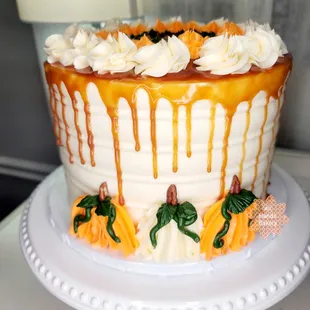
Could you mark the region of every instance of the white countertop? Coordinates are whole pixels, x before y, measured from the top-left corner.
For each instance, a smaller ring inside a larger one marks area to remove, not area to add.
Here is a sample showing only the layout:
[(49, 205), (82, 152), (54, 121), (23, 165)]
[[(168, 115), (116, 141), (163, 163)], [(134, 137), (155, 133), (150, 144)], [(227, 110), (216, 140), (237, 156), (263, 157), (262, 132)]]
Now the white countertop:
[[(20, 250), (18, 233), (20, 217), (23, 206), (21, 206), (0, 223), (0, 309), (7, 310), (70, 310), (71, 308), (60, 301), (48, 292), (41, 285), (32, 273), (25, 261)], [(275, 162), (288, 171), (301, 185), (304, 189), (310, 193), (310, 154), (282, 150), (278, 150), (275, 158)], [(295, 291), (282, 301), (269, 309), (274, 310), (310, 310), (310, 274), (306, 279)]]

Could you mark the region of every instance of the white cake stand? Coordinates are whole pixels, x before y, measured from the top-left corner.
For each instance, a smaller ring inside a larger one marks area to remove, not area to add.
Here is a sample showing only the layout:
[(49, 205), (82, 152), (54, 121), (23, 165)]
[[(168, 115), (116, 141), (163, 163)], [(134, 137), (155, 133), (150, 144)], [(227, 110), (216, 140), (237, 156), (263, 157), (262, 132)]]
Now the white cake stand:
[(42, 284), (55, 296), (76, 309), (132, 310), (153, 309), (223, 310), (254, 309), (260, 310), (269, 308), (292, 292), (304, 279), (310, 268), (310, 247), (309, 243), (310, 229), (310, 213), (307, 199), (303, 192), (294, 180), (285, 172), (277, 166), (273, 166), (273, 194), (276, 198), (281, 197), (287, 199), (287, 214), (290, 220), (279, 237), (275, 238), (249, 259), (243, 259), (225, 267), (202, 272), (183, 275), (167, 275), (145, 274), (124, 271), (118, 266), (112, 267), (110, 263), (106, 265), (97, 263), (76, 251), (60, 238), (55, 228), (51, 223), (51, 214), (48, 201), (49, 194), (63, 179), (63, 169), (59, 168), (48, 177), (36, 190), (25, 207), (21, 222), (20, 233), (21, 246), (27, 261), (33, 272)]

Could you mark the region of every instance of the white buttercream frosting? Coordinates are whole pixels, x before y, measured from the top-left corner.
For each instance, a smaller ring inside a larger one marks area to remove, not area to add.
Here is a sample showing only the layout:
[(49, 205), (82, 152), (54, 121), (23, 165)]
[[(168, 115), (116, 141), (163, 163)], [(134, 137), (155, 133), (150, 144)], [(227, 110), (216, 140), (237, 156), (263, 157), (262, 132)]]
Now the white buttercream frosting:
[(239, 24), (240, 27), (245, 30), (246, 35), (252, 34), (253, 32), (258, 30), (262, 30), (266, 32), (271, 36), (276, 39), (277, 42), (277, 46), (279, 47), (279, 57), (281, 57), (286, 54), (288, 53), (287, 47), (279, 35), (280, 34), (277, 34), (273, 28), (272, 30), (270, 26), (268, 23), (262, 24), (258, 24), (258, 23), (251, 20), (250, 20), (245, 23)]
[[(66, 37), (62, 35), (58, 34), (53, 34), (46, 39), (44, 49), (47, 55), (48, 55), (47, 60), (50, 63), (60, 62), (64, 65), (71, 65), (67, 59), (69, 54), (73, 53), (72, 52), (72, 42), (69, 37)], [(71, 59), (71, 55), (69, 58)]]
[(246, 34), (246, 39), (247, 48), (249, 55), (249, 63), (253, 64), (261, 68), (267, 68), (271, 67), (275, 64), (277, 60), (280, 55), (280, 47), (274, 33), (259, 28), (254, 31), (248, 31)]
[[(59, 62), (65, 66), (73, 66), (77, 69), (82, 69), (91, 66), (94, 71), (100, 74), (111, 73), (127, 72), (133, 69), (136, 74), (148, 75), (155, 77), (160, 77), (170, 73), (176, 73), (186, 68), (190, 60), (189, 48), (175, 36), (170, 37), (166, 40), (162, 39), (159, 43), (142, 47), (138, 50), (133, 41), (125, 34), (119, 31), (116, 37), (111, 35), (105, 40), (96, 36), (94, 30), (77, 26), (73, 24), (65, 30), (64, 34), (55, 34), (48, 37), (45, 43), (45, 50), (48, 56), (47, 60), (51, 63)], [(263, 69), (272, 67), (278, 59), (288, 53), (286, 46), (278, 34), (267, 24), (261, 25), (250, 20), (239, 25), (244, 31), (245, 35), (235, 35), (223, 34), (206, 40), (200, 50), (200, 58), (194, 62), (197, 66), (198, 71), (209, 71), (215, 75), (240, 74), (248, 72), (253, 64)], [(214, 21), (220, 25), (227, 21), (222, 18)], [(173, 18), (165, 22), (181, 21), (181, 18)]]
[(102, 40), (96, 47), (95, 46), (89, 54), (89, 62), (92, 69), (100, 74), (112, 73), (127, 72), (134, 68), (135, 64), (133, 57), (137, 49), (136, 45), (128, 37), (128, 36), (121, 32), (118, 33), (118, 38), (116, 39), (111, 35), (108, 36), (106, 40)]
[(230, 35), (226, 34), (206, 40), (200, 51), (200, 58), (194, 62), (198, 66), (197, 69), (201, 71), (212, 71), (210, 72), (217, 75), (236, 74), (241, 74), (249, 71), (252, 65), (255, 65), (263, 69), (272, 67), (276, 62), (278, 58), (283, 56), (288, 52), (284, 43), (278, 34), (270, 28), (269, 24), (261, 25), (253, 21), (249, 21), (246, 23), (238, 25), (246, 32), (243, 36), (237, 35)]
[[(153, 260), (156, 262), (165, 262), (170, 263), (174, 262), (195, 261), (200, 260), (200, 243), (196, 243), (189, 237), (180, 232), (175, 221), (173, 220), (167, 225), (160, 229), (157, 234), (157, 246), (155, 249), (153, 246), (150, 239), (150, 232), (157, 222), (156, 214), (159, 208), (157, 206), (149, 209), (141, 220), (138, 227), (139, 231), (137, 234), (137, 238), (140, 245), (135, 254), (138, 257), (148, 260)], [(202, 229), (203, 225), (202, 221), (199, 215), (195, 223), (187, 227), (189, 230), (194, 232), (199, 235)]]
[(156, 44), (151, 45), (143, 47), (135, 54), (134, 59), (137, 64), (135, 68), (135, 73), (138, 74), (147, 75), (155, 77), (160, 77), (165, 75), (168, 73), (176, 73), (186, 68), (190, 60), (190, 54), (188, 49), (184, 43), (175, 36), (171, 36), (173, 37), (168, 37), (168, 41), (162, 40)]
[(218, 75), (224, 75), (233, 73), (235, 74), (240, 73), (238, 74), (244, 73), (250, 70), (251, 66), (249, 62), (249, 55), (244, 41), (246, 37), (242, 36), (230, 36), (230, 37), (226, 34), (208, 39), (202, 47), (200, 51), (200, 58), (194, 62), (197, 66), (198, 64), (197, 70), (202, 71), (211, 71), (211, 73)]
[(88, 29), (79, 29), (75, 36), (73, 40), (73, 45), (75, 53), (75, 56), (73, 60), (73, 64), (76, 69), (83, 69), (89, 66), (88, 55), (91, 50), (92, 50), (99, 44), (100, 40), (93, 32), (92, 30)]
[(45, 51), (48, 56), (48, 62), (52, 63), (59, 62), (65, 66), (69, 66), (73, 65), (77, 69), (83, 69), (89, 66), (88, 58), (88, 54), (95, 46), (99, 44), (100, 40), (94, 33), (91, 29), (83, 28), (78, 27), (77, 25), (73, 24), (66, 29), (63, 35), (58, 34), (49, 36), (45, 43)]

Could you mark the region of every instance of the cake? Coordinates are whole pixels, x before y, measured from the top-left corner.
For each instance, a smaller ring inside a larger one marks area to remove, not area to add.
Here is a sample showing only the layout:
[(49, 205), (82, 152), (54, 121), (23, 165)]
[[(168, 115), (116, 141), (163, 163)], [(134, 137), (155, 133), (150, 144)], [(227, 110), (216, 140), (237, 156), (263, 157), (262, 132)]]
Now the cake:
[(56, 34), (47, 38), (45, 48), (48, 58), (44, 65), (49, 89), (54, 132), (65, 172), (72, 218), (70, 234), (97, 247), (119, 252), (126, 257), (159, 262), (178, 262), (208, 260), (240, 250), (255, 239), (248, 210), (255, 208), (255, 201), (266, 198), (271, 165), (279, 123), (279, 116), (284, 99), (285, 85), (292, 68), (292, 58), (279, 35), (266, 24), (262, 25), (249, 21), (239, 24), (222, 19), (203, 24), (193, 21), (184, 23), (178, 17), (166, 21), (157, 20), (156, 25), (136, 24), (122, 24), (101, 29), (93, 29), (72, 25), (62, 34)]

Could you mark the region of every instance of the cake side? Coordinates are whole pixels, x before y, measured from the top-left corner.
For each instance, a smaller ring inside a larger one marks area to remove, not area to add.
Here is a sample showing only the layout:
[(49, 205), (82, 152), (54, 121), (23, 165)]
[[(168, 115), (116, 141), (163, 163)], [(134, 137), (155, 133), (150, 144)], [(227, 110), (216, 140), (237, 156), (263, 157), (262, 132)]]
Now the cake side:
[[(182, 199), (191, 199), (203, 215), (206, 207), (223, 195), (234, 174), (238, 175), (244, 188), (252, 189), (258, 197), (265, 194), (270, 158), (269, 154), (273, 146), (281, 103), (282, 95), (281, 91), (290, 68), (291, 60), (288, 56), (284, 63), (276, 65), (272, 70), (264, 72), (252, 72), (247, 75), (197, 81), (164, 81), (124, 79), (120, 80), (103, 80), (99, 77), (79, 74), (56, 66), (46, 65), (47, 77), (56, 100), (52, 100), (52, 109), (55, 113), (55, 128), (62, 143), (61, 156), (66, 169), (70, 191), (70, 202), (86, 191), (95, 194), (103, 179), (109, 182), (111, 193), (123, 196), (132, 216), (137, 222), (143, 211), (162, 199), (167, 187), (172, 183), (178, 185)], [(111, 99), (107, 94), (114, 94)]]

